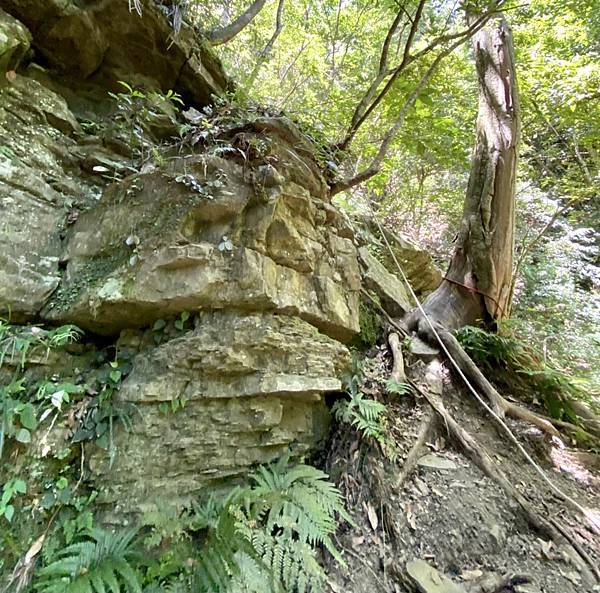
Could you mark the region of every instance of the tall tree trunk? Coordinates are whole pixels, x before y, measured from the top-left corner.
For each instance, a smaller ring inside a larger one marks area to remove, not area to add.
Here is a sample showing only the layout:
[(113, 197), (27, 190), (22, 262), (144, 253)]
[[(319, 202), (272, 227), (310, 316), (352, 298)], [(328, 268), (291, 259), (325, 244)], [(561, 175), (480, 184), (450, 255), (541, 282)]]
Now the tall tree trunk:
[[(479, 106), (476, 133), (476, 141), (462, 219), (456, 242), (456, 248), (445, 278), (440, 286), (423, 304), (427, 314), (450, 330), (481, 320), (488, 322), (500, 320), (508, 314), (514, 243), (515, 182), (520, 121), (512, 33), (503, 17), (492, 20), (472, 38), (479, 88)], [(417, 312), (412, 321), (420, 321)]]

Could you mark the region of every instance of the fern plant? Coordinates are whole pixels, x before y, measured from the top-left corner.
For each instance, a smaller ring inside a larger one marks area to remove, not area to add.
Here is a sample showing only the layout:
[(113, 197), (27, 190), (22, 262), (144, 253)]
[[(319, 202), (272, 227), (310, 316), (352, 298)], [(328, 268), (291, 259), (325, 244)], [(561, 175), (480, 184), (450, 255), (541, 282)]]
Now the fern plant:
[(539, 399), (549, 414), (554, 418), (567, 420), (577, 425), (579, 421), (570, 404), (572, 400), (585, 399), (585, 394), (568, 373), (546, 361), (542, 353), (537, 352), (534, 345), (526, 344), (515, 335), (502, 328), (499, 334), (491, 333), (476, 327), (467, 326), (456, 331), (456, 336), (465, 350), (499, 388), (526, 399)]
[(332, 409), (335, 418), (340, 422), (353, 426), (367, 440), (371, 439), (377, 441), (384, 449), (390, 446), (387, 430), (386, 417), (387, 408), (383, 403), (365, 396), (361, 391), (361, 369), (359, 363), (355, 363), (353, 373), (345, 378), (347, 393), (350, 398), (337, 400)]
[(197, 526), (209, 528), (206, 543), (200, 555), (194, 577), (193, 592), (276, 593), (321, 591), (326, 576), (316, 557), (317, 546), (323, 546), (338, 562), (344, 562), (330, 539), (337, 527), (337, 515), (350, 520), (345, 511), (341, 494), (324, 473), (313, 467), (302, 464), (290, 466), (286, 456), (274, 465), (261, 467), (251, 475), (251, 485), (246, 488), (236, 488), (220, 504), (211, 498), (206, 504), (196, 508)]
[(58, 552), (54, 561), (39, 571), (39, 579), (34, 585), (37, 593), (107, 593), (141, 593), (140, 577), (131, 562), (138, 557), (133, 548), (133, 540), (138, 530), (129, 529), (117, 532), (96, 528), (92, 530), (91, 539), (69, 545)]

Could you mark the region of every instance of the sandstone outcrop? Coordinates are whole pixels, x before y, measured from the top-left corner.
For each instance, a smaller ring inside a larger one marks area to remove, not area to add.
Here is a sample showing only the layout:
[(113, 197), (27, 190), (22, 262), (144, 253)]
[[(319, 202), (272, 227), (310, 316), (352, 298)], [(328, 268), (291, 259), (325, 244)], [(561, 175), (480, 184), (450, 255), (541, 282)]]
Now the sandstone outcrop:
[[(353, 224), (332, 202), (310, 141), (285, 117), (253, 113), (231, 118), (210, 141), (191, 141), (205, 106), (229, 85), (219, 63), (188, 27), (174, 38), (167, 19), (157, 6), (146, 2), (142, 19), (122, 0), (102, 0), (97, 2), (0, 0), (0, 59), (0, 314), (16, 322), (74, 323), (88, 331), (86, 350), (108, 349), (116, 360), (127, 355), (129, 371), (113, 401), (129, 413), (128, 431), (115, 416), (113, 445), (108, 453), (89, 443), (87, 477), (116, 511), (140, 511), (167, 499), (172, 503), (188, 501), (205, 490), (239, 478), (254, 464), (266, 462), (286, 452), (305, 454), (324, 437), (329, 419), (324, 395), (339, 392), (351, 356), (346, 345), (360, 331), (359, 308), (361, 285), (383, 293), (398, 314), (410, 307), (400, 282), (366, 248), (368, 227)], [(119, 79), (141, 89), (142, 99), (152, 101), (152, 122), (124, 118), (130, 129), (119, 129), (117, 98)], [(429, 258), (407, 245), (399, 244), (410, 278), (421, 292), (434, 289), (436, 274)], [(71, 380), (81, 382), (95, 373), (91, 353)], [(178, 135), (177, 109), (190, 109), (186, 134)], [(181, 95), (185, 108), (160, 97), (171, 88)], [(176, 333), (167, 335), (156, 328), (171, 327), (185, 317)], [(136, 155), (132, 142), (142, 135), (145, 143)], [(73, 374), (72, 365), (57, 365), (57, 373)]]

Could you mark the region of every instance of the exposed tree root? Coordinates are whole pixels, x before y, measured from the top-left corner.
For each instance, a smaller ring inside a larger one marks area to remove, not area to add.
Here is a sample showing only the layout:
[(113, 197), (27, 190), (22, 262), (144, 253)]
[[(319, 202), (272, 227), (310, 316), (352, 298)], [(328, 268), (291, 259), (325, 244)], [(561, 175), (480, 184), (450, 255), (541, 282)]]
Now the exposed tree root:
[(483, 447), (463, 428), (459, 424), (446, 409), (440, 398), (424, 389), (420, 391), (432, 407), (442, 419), (450, 434), (474, 463), (489, 477), (497, 483), (511, 497), (518, 503), (529, 523), (541, 534), (554, 540), (561, 540), (561, 535), (550, 523), (538, 515), (526, 499), (513, 485), (503, 472), (494, 463), (491, 457)]
[(551, 517), (550, 520), (555, 527), (562, 535), (573, 547), (579, 556), (591, 569), (598, 583), (600, 583), (600, 568), (590, 557), (580, 544), (573, 536), (570, 531), (563, 526), (559, 521)]
[(514, 499), (519, 505), (524, 515), (531, 526), (544, 536), (557, 542), (566, 542), (581, 559), (585, 564), (589, 565), (596, 579), (600, 584), (600, 578), (598, 571), (592, 560), (581, 548), (568, 531), (561, 526), (557, 526), (556, 522), (547, 520), (537, 513), (529, 502), (513, 485), (501, 469), (496, 466), (491, 457), (484, 447), (478, 443), (476, 439), (463, 428), (458, 423), (446, 409), (439, 396), (433, 394), (426, 389), (418, 389), (444, 422), (447, 429), (455, 441), (479, 468), (502, 488), (506, 494)]
[[(497, 416), (502, 418), (507, 416), (525, 421), (535, 426), (544, 432), (553, 436), (560, 436), (559, 432), (550, 421), (521, 406), (510, 402), (500, 395), (479, 369), (454, 336), (448, 330), (438, 328), (437, 332), (444, 345), (455, 360), (459, 365), (461, 369), (487, 399)], [(433, 335), (427, 335), (428, 339), (432, 339)]]
[(401, 346), (400, 338), (398, 334), (393, 332), (388, 335), (388, 343), (392, 352), (393, 362), (393, 367), (390, 375), (390, 379), (399, 383), (406, 383), (406, 377), (404, 369), (404, 361)]
[(507, 574), (503, 575), (489, 574), (472, 583), (467, 587), (465, 587), (468, 593), (500, 593), (513, 586), (516, 585), (530, 582), (530, 578), (524, 575), (518, 574)]
[(415, 467), (417, 461), (421, 455), (424, 448), (434, 429), (436, 418), (433, 412), (428, 409), (421, 423), (418, 435), (405, 460), (401, 471), (397, 477), (394, 486), (397, 491), (411, 474)]

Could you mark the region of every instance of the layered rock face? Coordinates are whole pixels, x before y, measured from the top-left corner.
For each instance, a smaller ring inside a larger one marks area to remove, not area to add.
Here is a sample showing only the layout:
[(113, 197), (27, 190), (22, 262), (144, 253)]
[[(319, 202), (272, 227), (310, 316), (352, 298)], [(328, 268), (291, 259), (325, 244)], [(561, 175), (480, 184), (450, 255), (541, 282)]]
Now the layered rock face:
[[(120, 401), (134, 404), (142, 417), (135, 418), (129, 433), (121, 432), (116, 442), (118, 454), (112, 466), (106, 456), (94, 455), (91, 463), (98, 484), (111, 484), (103, 499), (115, 505), (114, 510), (144, 510), (159, 500), (169, 504), (189, 502), (191, 497), (200, 496), (244, 472), (254, 464), (267, 462), (284, 453), (303, 454), (323, 440), (328, 424), (328, 413), (321, 394), (342, 389), (339, 377), (348, 364), (348, 349), (298, 318), (267, 313), (242, 314), (229, 311), (203, 312), (197, 319), (195, 329), (154, 349), (150, 349), (135, 357), (133, 370), (121, 387)], [(185, 403), (182, 409), (174, 413), (169, 409), (175, 399)]]
[[(149, 325), (159, 318), (189, 310), (214, 309), (236, 309), (249, 312), (268, 311), (300, 317), (332, 337), (347, 341), (358, 331), (357, 319), (360, 278), (355, 247), (350, 239), (339, 235), (338, 229), (343, 227), (343, 216), (328, 204), (324, 184), (308, 170), (293, 176), (304, 160), (292, 144), (274, 132), (270, 139), (269, 154), (249, 164), (208, 154), (174, 158), (166, 165), (132, 176), (107, 188), (100, 203), (80, 216), (70, 231), (64, 259), (67, 265), (63, 282), (42, 313), (46, 318), (61, 322), (71, 321), (98, 333), (113, 334), (124, 328)], [(263, 136), (250, 130), (243, 134), (249, 144)], [(322, 188), (316, 196), (310, 188)]]
[[(114, 403), (131, 409), (129, 431), (116, 424), (114, 456), (89, 446), (89, 477), (117, 511), (138, 511), (164, 500), (183, 502), (243, 474), (255, 463), (267, 462), (285, 452), (304, 453), (316, 445), (324, 435), (329, 417), (323, 395), (342, 390), (340, 379), (350, 360), (346, 345), (359, 331), (361, 267), (369, 288), (396, 305), (398, 314), (410, 306), (396, 279), (362, 247), (347, 217), (329, 202), (328, 190), (307, 139), (286, 119), (257, 115), (222, 126), (222, 133), (210, 143), (194, 145), (163, 131), (154, 151), (136, 160), (114, 124), (115, 104), (108, 94), (122, 78), (148, 91), (175, 89), (198, 110), (228, 85), (218, 63), (185, 26), (173, 43), (166, 17), (149, 2), (141, 19), (121, 0), (95, 2), (0, 0), (0, 57), (0, 313), (17, 322), (75, 323), (90, 332), (88, 341), (108, 344), (131, 359), (131, 371), (122, 383)], [(177, 333), (157, 336), (155, 329), (186, 317)], [(432, 263), (428, 260), (410, 271), (421, 284)]]

